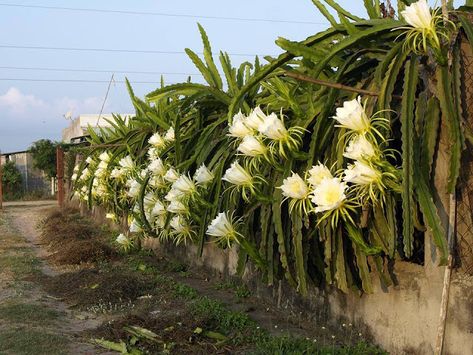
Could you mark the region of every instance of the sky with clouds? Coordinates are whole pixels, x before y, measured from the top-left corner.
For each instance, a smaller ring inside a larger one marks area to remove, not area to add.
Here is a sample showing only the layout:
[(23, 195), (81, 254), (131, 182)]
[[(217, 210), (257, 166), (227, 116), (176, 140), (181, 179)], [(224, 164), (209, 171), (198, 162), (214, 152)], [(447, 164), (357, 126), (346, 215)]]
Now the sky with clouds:
[[(228, 50), (235, 66), (246, 60), (253, 61), (256, 54), (279, 54), (280, 50), (273, 41), (280, 36), (293, 40), (301, 40), (327, 27), (327, 21), (318, 12), (310, 0), (247, 0), (231, 1), (201, 0), (197, 1), (181, 0), (166, 1), (150, 0), (131, 1), (121, 0), (92, 1), (30, 0), (10, 0), (0, 4), (0, 151), (5, 152), (26, 150), (33, 141), (43, 138), (60, 140), (61, 132), (69, 123), (63, 116), (70, 110), (74, 116), (85, 113), (98, 113), (103, 103), (108, 83), (113, 72), (116, 83), (111, 85), (110, 92), (104, 108), (104, 113), (122, 113), (133, 112), (123, 81), (125, 77), (129, 78), (138, 96), (143, 96), (157, 87), (162, 72), (167, 83), (185, 81), (189, 74), (196, 83), (202, 80), (190, 61), (182, 51), (186, 47), (201, 51), (201, 42), (196, 23), (201, 23), (207, 31), (215, 54), (220, 50)], [(151, 53), (50, 50), (11, 48), (11, 46), (28, 46), (101, 49), (126, 49), (178, 52), (173, 54)], [(132, 14), (78, 11), (10, 6), (4, 4), (134, 11), (142, 14)], [(338, 0), (340, 5), (359, 15), (363, 15), (363, 0)], [(300, 23), (238, 20), (191, 17), (200, 15), (206, 16), (296, 21)], [(66, 82), (23, 81), (32, 80), (85, 80), (102, 81), (93, 83)], [(190, 17), (157, 16), (148, 13), (182, 14)], [(86, 70), (97, 70), (101, 72), (61, 71), (57, 69)], [(149, 74), (131, 73), (138, 71), (154, 72)]]

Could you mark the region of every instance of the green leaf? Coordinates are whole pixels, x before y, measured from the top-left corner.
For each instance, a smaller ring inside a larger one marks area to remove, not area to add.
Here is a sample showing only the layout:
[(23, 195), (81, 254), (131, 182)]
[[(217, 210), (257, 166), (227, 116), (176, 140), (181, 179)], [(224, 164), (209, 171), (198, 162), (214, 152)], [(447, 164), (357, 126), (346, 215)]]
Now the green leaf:
[(420, 171), (417, 171), (416, 178), (416, 192), (419, 205), (424, 217), (424, 219), (433, 238), (435, 244), (441, 253), (440, 258), (440, 265), (446, 265), (448, 257), (448, 248), (445, 231), (440, 220), (437, 209), (432, 196), (431, 189), (427, 182), (427, 179), (422, 175)]
[(204, 46), (204, 56), (208, 69), (208, 71), (212, 78), (213, 85), (218, 89), (222, 90), (222, 81), (220, 75), (213, 59), (210, 42), (206, 33), (203, 27), (199, 23), (198, 26)]
[(354, 251), (356, 259), (356, 263), (358, 268), (358, 273), (360, 277), (362, 284), (362, 289), (367, 293), (373, 293), (373, 287), (371, 279), (370, 271), (368, 266), (366, 254), (362, 250), (357, 244), (353, 244)]
[(347, 232), (350, 239), (353, 243), (355, 245), (364, 253), (367, 255), (373, 255), (378, 254), (380, 253), (382, 249), (378, 247), (372, 247), (367, 244), (363, 238), (362, 232), (360, 228), (356, 227), (349, 223), (346, 223), (345, 226)]
[(302, 229), (302, 217), (295, 209), (292, 216), (292, 234), (293, 240), (295, 261), (296, 267), (296, 272), (298, 284), (298, 290), (303, 296), (307, 295), (306, 267), (305, 267), (303, 247), (302, 238), (303, 240)]
[(445, 120), (449, 133), (450, 153), (447, 191), (452, 194), (455, 190), (460, 169), (461, 162), (462, 138), (458, 108), (455, 106), (455, 102), (452, 91), (452, 83), (450, 73), (447, 66), (439, 66), (437, 69), (437, 93), (442, 111), (442, 119)]
[(428, 100), (425, 114), (424, 125), (422, 134), (421, 159), (421, 163), (423, 171), (426, 177), (430, 177), (433, 162), (436, 151), (440, 121), (440, 108), (438, 98), (432, 97)]
[(418, 66), (417, 59), (414, 55), (406, 64), (404, 83), (404, 89), (402, 101), (401, 118), (402, 150), (402, 190), (401, 194), (402, 198), (403, 218), (403, 233), (404, 251), (407, 257), (412, 256), (413, 246), (414, 220), (413, 219), (415, 204), (413, 196), (414, 178), (414, 114), (415, 98), (418, 80)]
[(324, 5), (318, 0), (312, 0), (313, 3), (327, 20), (328, 20), (333, 27), (336, 28), (338, 25), (337, 21), (335, 19), (330, 13)]

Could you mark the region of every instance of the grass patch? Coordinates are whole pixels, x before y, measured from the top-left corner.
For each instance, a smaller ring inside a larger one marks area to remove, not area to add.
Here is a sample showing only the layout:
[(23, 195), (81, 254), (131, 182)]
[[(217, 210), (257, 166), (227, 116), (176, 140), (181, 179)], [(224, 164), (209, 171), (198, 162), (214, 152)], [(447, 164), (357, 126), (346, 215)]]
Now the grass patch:
[(64, 348), (67, 343), (66, 337), (30, 329), (16, 328), (18, 329), (9, 329), (5, 331), (0, 331), (0, 352), (4, 352), (19, 355), (32, 355), (30, 354), (40, 355), (44, 354), (47, 355), (64, 354), (65, 350)]
[(4, 270), (8, 270), (12, 272), (17, 280), (25, 277), (39, 272), (39, 268), (40, 262), (35, 256), (29, 253), (20, 253), (22, 254), (8, 255), (0, 255), (0, 269)]
[(17, 323), (32, 323), (41, 322), (41, 324), (51, 322), (57, 319), (61, 314), (61, 313), (38, 304), (12, 303), (8, 303), (0, 306), (0, 319), (10, 322)]

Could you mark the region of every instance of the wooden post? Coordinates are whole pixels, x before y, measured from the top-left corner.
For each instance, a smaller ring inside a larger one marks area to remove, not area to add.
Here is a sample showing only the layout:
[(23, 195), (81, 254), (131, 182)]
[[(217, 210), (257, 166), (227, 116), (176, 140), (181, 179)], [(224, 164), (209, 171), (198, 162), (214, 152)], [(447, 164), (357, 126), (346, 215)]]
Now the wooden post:
[(445, 269), (443, 287), (440, 310), (439, 323), (436, 340), (435, 355), (441, 355), (443, 352), (443, 347), (445, 335), (446, 323), (449, 298), (449, 293), (451, 281), (451, 277), (453, 266), (453, 257), (454, 239), (456, 215), (456, 196), (453, 192), (450, 196), (449, 211), (448, 238), (449, 253), (447, 265)]
[(2, 155), (0, 151), (0, 210), (4, 209), (3, 208), (3, 191), (2, 174), (2, 160), (1, 162)]
[(56, 173), (57, 179), (57, 196), (58, 206), (63, 209), (64, 199), (64, 152), (60, 146), (59, 145), (56, 149), (56, 155), (57, 175)]

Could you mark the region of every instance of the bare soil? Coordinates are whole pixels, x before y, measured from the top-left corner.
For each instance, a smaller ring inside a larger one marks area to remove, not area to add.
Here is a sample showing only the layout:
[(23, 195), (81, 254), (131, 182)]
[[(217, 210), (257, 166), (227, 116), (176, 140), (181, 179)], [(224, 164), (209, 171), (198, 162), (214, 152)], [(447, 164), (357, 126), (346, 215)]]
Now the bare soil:
[[(380, 350), (365, 343), (353, 325), (341, 325), (337, 329), (321, 324), (313, 324), (299, 312), (275, 308), (250, 294), (243, 284), (210, 276), (201, 270), (192, 270), (177, 261), (160, 258), (153, 254), (142, 253), (129, 255), (121, 254), (111, 247), (114, 236), (106, 229), (81, 216), (74, 210), (57, 211), (52, 205), (44, 202), (9, 206), (0, 215), (0, 354), (111, 354), (103, 347), (93, 345), (94, 339), (103, 339), (137, 354), (274, 354), (382, 354)], [(136, 334), (130, 327), (139, 327), (151, 331), (151, 335)], [(26, 330), (30, 337), (30, 341), (11, 335)]]

